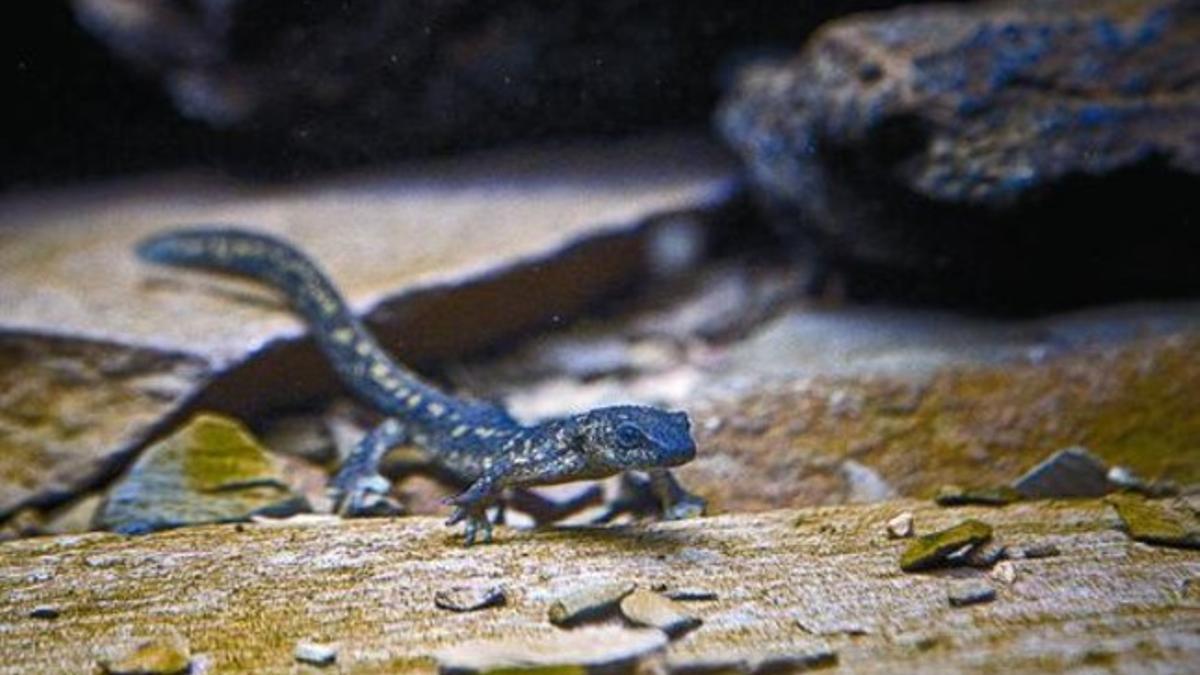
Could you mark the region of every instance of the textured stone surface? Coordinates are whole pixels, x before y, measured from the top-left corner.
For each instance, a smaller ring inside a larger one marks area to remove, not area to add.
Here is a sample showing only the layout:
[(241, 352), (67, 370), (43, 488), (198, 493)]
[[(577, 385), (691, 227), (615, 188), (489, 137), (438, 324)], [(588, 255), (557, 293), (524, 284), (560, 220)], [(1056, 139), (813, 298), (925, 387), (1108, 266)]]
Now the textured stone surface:
[[(1185, 593), (1188, 581), (1200, 577), (1200, 559), (1193, 550), (1144, 546), (1120, 531), (1108, 505), (1093, 501), (1023, 503), (1000, 508), (941, 509), (926, 502), (903, 501), (872, 505), (722, 516), (681, 522), (600, 529), (579, 528), (529, 532), (499, 531), (496, 544), (468, 549), (437, 519), (420, 517), (294, 526), (203, 526), (130, 539), (102, 533), (0, 544), (0, 579), (7, 593), (0, 611), (0, 673), (85, 671), (99, 659), (114, 658), (146, 640), (178, 632), (215, 673), (234, 669), (268, 673), (292, 672), (294, 643), (307, 638), (338, 645), (338, 666), (356, 672), (433, 671), (433, 654), (477, 639), (544, 640), (563, 633), (546, 620), (547, 607), (562, 593), (583, 583), (610, 581), (618, 570), (648, 588), (663, 584), (710, 588), (718, 599), (687, 605), (705, 623), (666, 648), (670, 664), (826, 655), (851, 672), (976, 671), (1067, 672), (1094, 668), (1099, 659), (1113, 669), (1184, 670), (1199, 657), (1197, 600)], [(1005, 541), (1055, 540), (1063, 550), (1058, 558), (1010, 561), (1020, 572), (1011, 586), (998, 587), (995, 601), (966, 609), (949, 607), (947, 593), (964, 575), (985, 580), (985, 572), (967, 569), (906, 575), (895, 563), (906, 542), (887, 540), (883, 525), (899, 510), (912, 510), (923, 529), (944, 529), (964, 517), (985, 518)], [(483, 612), (453, 613), (436, 608), (429, 598), (444, 587), (502, 583), (515, 594), (508, 606)], [(27, 613), (40, 604), (62, 609), (51, 630)], [(855, 634), (814, 635), (802, 626), (856, 626)]]
[[(150, 349), (83, 338), (69, 338), (0, 329), (0, 521), (24, 505), (49, 505), (101, 481), (113, 473), (160, 420), (179, 408), (186, 396), (204, 383), (208, 371), (204, 360), (183, 352)], [(0, 283), (0, 295), (9, 295), (8, 287)]]
[[(522, 150), (408, 164), (379, 172), (286, 187), (237, 185), (208, 178), (181, 176), (122, 181), (90, 189), (40, 190), (0, 197), (0, 453), (0, 520), (25, 503), (52, 504), (111, 477), (172, 412), (189, 403), (246, 417), (337, 391), (331, 371), (302, 335), (300, 325), (273, 294), (243, 283), (158, 268), (137, 261), (131, 250), (136, 240), (164, 228), (195, 223), (237, 223), (283, 236), (311, 252), (403, 361), (424, 364), (479, 349), (545, 322), (565, 318), (648, 271), (645, 222), (664, 212), (675, 213), (722, 198), (727, 161), (707, 143), (681, 136), (608, 144)], [(536, 290), (541, 303), (513, 302)]]
[[(816, 4), (772, 0), (744, 6), (709, 0), (538, 3), (525, 0), (505, 0), (482, 5), (461, 0), (397, 3), (376, 0), (337, 5), (276, 6), (241, 0), (202, 3), (191, 8), (157, 0), (76, 0), (72, 3), (83, 25), (139, 71), (155, 77), (183, 115), (233, 133), (225, 151), (247, 161), (282, 163), (290, 171), (304, 157), (330, 163), (374, 161), (406, 150), (476, 145), (504, 138), (572, 131), (619, 131), (656, 124), (703, 121), (711, 109), (722, 61), (740, 48), (763, 49), (779, 38), (792, 46), (823, 19), (857, 9), (897, 4), (897, 0), (853, 0)], [(290, 152), (252, 152), (266, 148)]]
[(940, 315), (886, 311), (833, 311), (787, 315), (707, 367), (721, 374), (694, 382), (682, 397), (695, 418), (700, 450), (695, 461), (680, 470), (681, 481), (707, 498), (714, 509), (734, 511), (846, 501), (852, 493), (840, 465), (848, 456), (876, 472), (901, 495), (933, 497), (939, 484), (1003, 485), (1024, 474), (1057, 449), (1082, 443), (1106, 463), (1126, 465), (1152, 479), (1168, 478), (1184, 485), (1200, 483), (1200, 455), (1195, 448), (1200, 432), (1200, 368), (1193, 356), (1200, 347), (1193, 305), (1058, 316), (1031, 322), (980, 322)]
[(311, 510), (303, 497), (292, 492), (284, 482), (280, 467), (248, 431), (234, 420), (202, 413), (170, 436), (148, 447), (128, 471), (109, 491), (106, 502), (98, 515), (98, 526), (123, 533), (140, 533), (188, 525), (246, 520), (256, 515), (288, 516)]
[(1191, 0), (1054, 0), (1047, 2), (969, 3), (856, 16), (830, 23), (789, 63), (751, 68), (722, 107), (723, 132), (748, 163), (757, 184), (773, 201), (781, 223), (790, 229), (802, 228), (836, 256), (875, 274), (852, 279), (852, 289), (888, 293), (887, 275), (902, 271), (911, 291), (995, 303), (1004, 293), (1017, 293), (1027, 304), (1200, 287), (1188, 254), (1200, 241), (1184, 206), (1200, 181), (1200, 142), (1195, 122), (1200, 113), (1200, 11)]

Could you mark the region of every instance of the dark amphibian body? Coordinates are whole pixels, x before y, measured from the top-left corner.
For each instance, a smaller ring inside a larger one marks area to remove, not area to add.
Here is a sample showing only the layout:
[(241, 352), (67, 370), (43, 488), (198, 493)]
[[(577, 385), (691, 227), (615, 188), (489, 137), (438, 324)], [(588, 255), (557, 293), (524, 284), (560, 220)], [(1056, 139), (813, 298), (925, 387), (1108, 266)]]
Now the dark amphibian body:
[(450, 396), (392, 359), (354, 316), (334, 286), (312, 261), (290, 245), (268, 236), (233, 229), (199, 229), (165, 233), (142, 242), (137, 251), (141, 257), (157, 263), (214, 270), (257, 279), (279, 289), (303, 317), (341, 379), (350, 389), (388, 418), (363, 438), (332, 481), (339, 512), (350, 516), (378, 513), (390, 485), (379, 473), (380, 459), (393, 447), (410, 444), (422, 449), (439, 475), (465, 489), (450, 501), (456, 508), (448, 524), (465, 521), (468, 546), (480, 531), (487, 540), (492, 534), (487, 509), (508, 494), (510, 503), (540, 520), (563, 516), (563, 512), (524, 487), (604, 477), (631, 470), (646, 470), (667, 517), (675, 517), (700, 511), (704, 502), (682, 490), (665, 469), (691, 461), (696, 451), (687, 414), (640, 406), (607, 407), (534, 425), (521, 425), (499, 406)]

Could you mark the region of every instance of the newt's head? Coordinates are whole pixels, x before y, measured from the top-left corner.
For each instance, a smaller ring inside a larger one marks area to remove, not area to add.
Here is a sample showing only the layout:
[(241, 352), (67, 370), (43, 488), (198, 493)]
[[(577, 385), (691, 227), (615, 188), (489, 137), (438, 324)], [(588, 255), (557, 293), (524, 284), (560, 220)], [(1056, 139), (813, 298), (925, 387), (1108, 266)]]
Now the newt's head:
[(690, 422), (686, 413), (666, 411), (658, 408), (642, 406), (617, 406), (593, 410), (580, 416), (583, 449), (591, 465), (613, 472), (671, 467), (687, 463), (695, 457), (696, 447), (690, 431)]

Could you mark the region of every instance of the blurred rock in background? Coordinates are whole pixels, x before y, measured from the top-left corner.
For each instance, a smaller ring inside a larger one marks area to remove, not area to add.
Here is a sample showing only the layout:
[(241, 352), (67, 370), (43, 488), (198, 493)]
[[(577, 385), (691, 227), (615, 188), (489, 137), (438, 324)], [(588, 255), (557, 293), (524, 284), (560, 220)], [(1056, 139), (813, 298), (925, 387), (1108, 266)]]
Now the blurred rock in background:
[(1021, 308), (1200, 290), (1200, 273), (1194, 263), (1200, 232), (1194, 227), (1195, 197), (1200, 177), (1200, 4), (1183, 0), (1087, 0), (905, 8), (839, 20), (828, 25), (791, 61), (748, 68), (718, 114), (724, 135), (739, 150), (778, 224), (800, 240), (818, 244), (852, 269), (851, 290), (863, 294), (905, 294), (984, 303), (992, 307), (1016, 299)]
[(510, 139), (574, 133), (622, 133), (654, 126), (707, 124), (726, 65), (748, 54), (795, 46), (823, 20), (853, 11), (899, 4), (898, 0), (844, 0), (836, 3), (647, 1), (537, 3), (517, 0), (485, 3), (445, 0), (417, 3), (366, 1), (328, 3), (228, 0), (61, 0), (37, 5), (11, 44), (18, 73), (11, 91), (22, 104), (24, 135), (0, 178), (4, 183), (134, 170), (173, 162), (214, 163), (290, 175), (318, 167), (378, 162), (416, 151), (463, 149)]

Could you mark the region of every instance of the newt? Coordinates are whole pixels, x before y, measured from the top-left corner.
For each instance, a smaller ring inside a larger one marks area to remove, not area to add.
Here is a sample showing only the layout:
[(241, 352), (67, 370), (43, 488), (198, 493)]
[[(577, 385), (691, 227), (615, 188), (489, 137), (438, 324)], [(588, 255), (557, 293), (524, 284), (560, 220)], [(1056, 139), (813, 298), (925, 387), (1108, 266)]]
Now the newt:
[(330, 484), (338, 513), (350, 517), (376, 514), (391, 485), (380, 473), (380, 461), (390, 449), (407, 444), (422, 449), (442, 477), (462, 492), (446, 501), (455, 508), (446, 525), (464, 523), (465, 544), (472, 545), (481, 532), (483, 542), (492, 540), (492, 522), (487, 509), (508, 503), (535, 516), (558, 513), (528, 487), (588, 479), (596, 479), (630, 471), (645, 471), (666, 517), (685, 517), (703, 511), (703, 500), (686, 492), (667, 470), (693, 460), (696, 450), (687, 413), (636, 404), (605, 407), (533, 424), (521, 424), (500, 405), (449, 394), (392, 358), (367, 330), (326, 275), (309, 257), (283, 240), (239, 229), (206, 228), (164, 232), (139, 243), (136, 253), (146, 261), (178, 267), (203, 269), (253, 279), (277, 289), (301, 317), (342, 382), (357, 396), (386, 416), (384, 421), (364, 436), (344, 461)]

